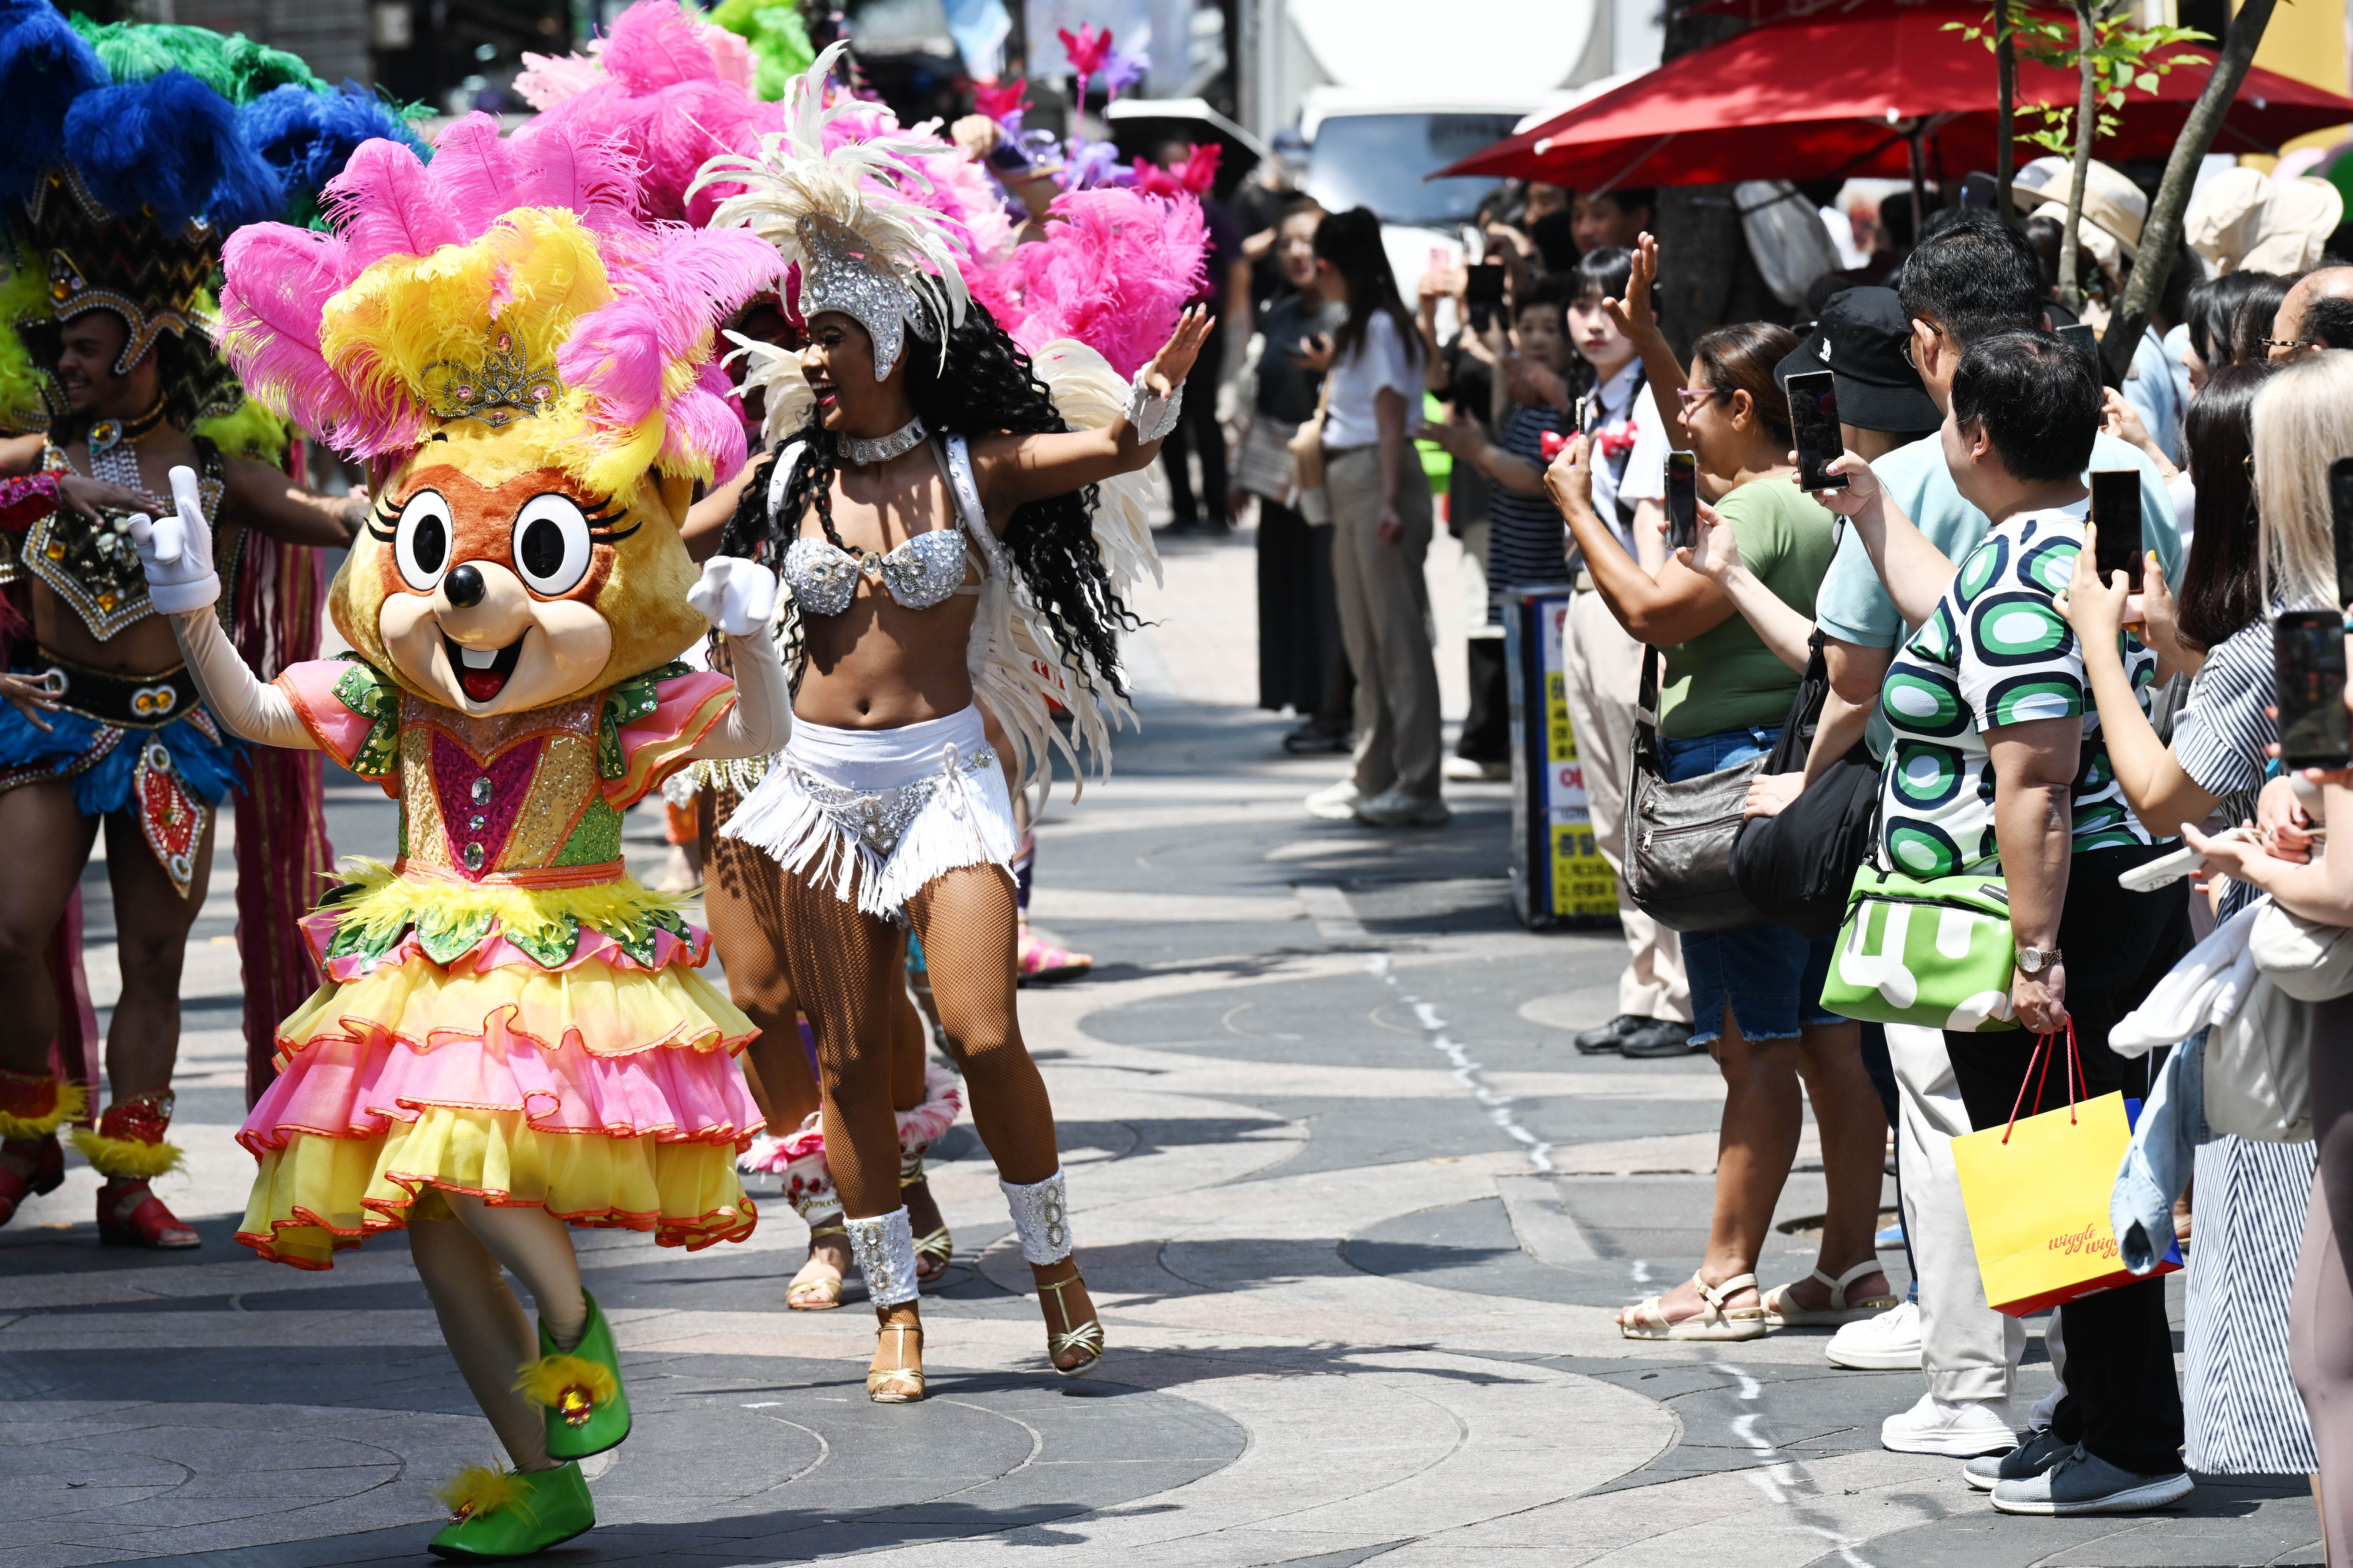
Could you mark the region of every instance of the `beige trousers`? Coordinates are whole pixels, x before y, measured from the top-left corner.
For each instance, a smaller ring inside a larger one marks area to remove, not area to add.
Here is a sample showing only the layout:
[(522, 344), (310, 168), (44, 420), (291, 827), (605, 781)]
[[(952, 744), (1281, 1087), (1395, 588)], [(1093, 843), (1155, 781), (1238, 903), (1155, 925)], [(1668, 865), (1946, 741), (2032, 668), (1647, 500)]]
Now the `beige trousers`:
[(1366, 447), (1326, 453), (1325, 485), (1333, 513), (1332, 563), (1344, 644), (1356, 680), (1355, 784), (1366, 798), (1397, 786), (1418, 799), (1436, 799), (1440, 795), (1441, 719), (1430, 599), (1423, 569), (1433, 530), (1430, 492), (1412, 448), (1406, 450), (1397, 504), (1404, 537), (1392, 546), (1378, 535), (1379, 485), (1377, 447)]
[(1571, 596), (1563, 633), (1566, 697), (1582, 768), (1597, 847), (1616, 877), (1621, 923), (1630, 959), (1620, 980), (1620, 1014), (1691, 1022), (1691, 1006), (1677, 933), (1662, 927), (1632, 904), (1624, 875), (1623, 824), (1641, 646), (1620, 625), (1598, 592), (1581, 590)]

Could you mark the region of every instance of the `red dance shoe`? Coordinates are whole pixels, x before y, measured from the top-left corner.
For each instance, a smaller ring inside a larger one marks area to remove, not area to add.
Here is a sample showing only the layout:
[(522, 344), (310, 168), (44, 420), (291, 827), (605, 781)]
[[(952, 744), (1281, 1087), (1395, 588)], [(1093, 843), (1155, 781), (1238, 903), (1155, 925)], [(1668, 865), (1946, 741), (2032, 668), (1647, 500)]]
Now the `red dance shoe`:
[(202, 1239), (195, 1230), (182, 1223), (162, 1201), (154, 1196), (146, 1180), (120, 1178), (109, 1181), (97, 1194), (97, 1221), (101, 1243), (139, 1247), (153, 1249), (177, 1249), (200, 1247)]
[(74, 1141), (93, 1167), (109, 1179), (98, 1194), (97, 1219), (101, 1243), (162, 1249), (194, 1247), (202, 1244), (196, 1232), (183, 1224), (150, 1189), (150, 1180), (181, 1167), (181, 1152), (164, 1139), (174, 1103), (171, 1090), (164, 1089), (114, 1102), (105, 1112), (96, 1132), (77, 1132)]
[(0, 1141), (0, 1226), (5, 1226), (28, 1196), (45, 1194), (57, 1189), (65, 1180), (61, 1144), (54, 1133), (41, 1139)]

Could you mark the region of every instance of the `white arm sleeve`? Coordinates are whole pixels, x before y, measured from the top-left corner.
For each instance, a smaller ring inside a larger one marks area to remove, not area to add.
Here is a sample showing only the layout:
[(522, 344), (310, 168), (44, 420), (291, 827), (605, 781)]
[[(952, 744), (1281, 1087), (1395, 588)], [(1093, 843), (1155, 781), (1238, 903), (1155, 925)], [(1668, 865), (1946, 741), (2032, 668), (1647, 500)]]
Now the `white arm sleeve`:
[(249, 742), (289, 749), (315, 750), (316, 744), (284, 690), (258, 679), (226, 637), (212, 611), (207, 608), (168, 617), (187, 666), (214, 716), (232, 733)]
[(768, 755), (781, 750), (790, 737), (792, 722), (790, 683), (778, 658), (769, 628), (764, 624), (749, 635), (727, 637), (732, 672), (737, 689), (737, 702), (693, 751), (694, 756), (710, 759), (733, 759)]

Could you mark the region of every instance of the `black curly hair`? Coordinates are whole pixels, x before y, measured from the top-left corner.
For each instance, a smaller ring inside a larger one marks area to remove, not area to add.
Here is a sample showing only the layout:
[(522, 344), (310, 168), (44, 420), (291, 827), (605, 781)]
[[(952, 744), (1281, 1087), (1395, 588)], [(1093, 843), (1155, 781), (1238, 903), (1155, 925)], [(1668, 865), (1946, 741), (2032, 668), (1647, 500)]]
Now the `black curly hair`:
[[(1126, 695), (1117, 636), (1142, 624), (1113, 589), (1091, 525), (1098, 491), (1092, 486), (1021, 505), (1008, 520), (1002, 542), (1030, 597), (1081, 681), (1092, 689), (1098, 678), (1121, 696)], [(911, 329), (902, 356), (909, 398), (927, 429), (938, 435), (1051, 434), (1070, 431), (1029, 357), (976, 300), (947, 338), (944, 365), (937, 333)], [(841, 440), (814, 415), (783, 444), (805, 443), (807, 454), (788, 484), (777, 519), (769, 519), (766, 500), (776, 453), (763, 458), (723, 531), (720, 552), (749, 557), (765, 547), (765, 559), (775, 563), (797, 536), (812, 504), (827, 539), (846, 550), (830, 517), (830, 491), (840, 460)]]
[[(201, 332), (160, 331), (149, 350), (155, 362), (165, 421), (182, 431), (200, 421), (233, 413), (244, 400), (244, 393), (232, 367)], [(95, 416), (74, 415), (55, 375), (62, 347), (63, 324), (53, 319), (19, 324), (18, 333), (33, 361), (50, 429), (56, 439), (79, 438)], [(108, 309), (109, 313), (130, 328), (121, 312)]]

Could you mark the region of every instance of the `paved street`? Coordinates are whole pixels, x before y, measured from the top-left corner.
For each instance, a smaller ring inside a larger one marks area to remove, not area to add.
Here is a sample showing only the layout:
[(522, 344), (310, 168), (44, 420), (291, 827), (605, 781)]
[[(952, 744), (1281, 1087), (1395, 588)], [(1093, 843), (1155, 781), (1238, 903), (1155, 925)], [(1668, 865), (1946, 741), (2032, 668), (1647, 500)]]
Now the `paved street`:
[[(987, 1162), (965, 1124), (934, 1154), (956, 1264), (924, 1309), (932, 1397), (915, 1407), (871, 1406), (861, 1390), (873, 1330), (860, 1289), (832, 1314), (782, 1309), (806, 1232), (779, 1201), (749, 1243), (682, 1257), (633, 1236), (576, 1231), (589, 1283), (616, 1322), (638, 1420), (629, 1444), (588, 1464), (602, 1525), (550, 1563), (744, 1565), (861, 1553), (923, 1564), (1160, 1565), (1879, 1565), (1883, 1568), (2318, 1563), (2314, 1512), (2301, 1477), (2203, 1484), (2187, 1508), (2155, 1518), (2055, 1521), (1999, 1517), (1947, 1461), (1883, 1452), (1877, 1424), (1919, 1394), (1917, 1373), (1839, 1371), (1809, 1331), (1716, 1349), (1626, 1342), (1610, 1314), (1690, 1270), (1704, 1241), (1721, 1084), (1706, 1058), (1641, 1064), (1577, 1056), (1568, 1035), (1615, 1012), (1616, 935), (1525, 933), (1504, 900), (1505, 786), (1453, 786), (1451, 827), (1392, 834), (1306, 818), (1298, 801), (1342, 764), (1282, 755), (1282, 720), (1253, 709), (1251, 557), (1245, 541), (1176, 543), (1134, 658), (1147, 723), (1109, 783), (1056, 803), (1040, 836), (1039, 923), (1099, 961), (1084, 983), (1022, 994), (1025, 1030), (1055, 1094), (1085, 1270), (1113, 1343), (1097, 1376), (1068, 1383), (1045, 1373), (1040, 1320)], [(227, 857), (190, 956), (180, 1124), (192, 1169), (161, 1188), (206, 1240), (189, 1255), (98, 1250), (86, 1169), (0, 1236), (0, 1568), (141, 1560), (257, 1568), (422, 1560), (438, 1483), (491, 1451), (396, 1237), (309, 1275), (253, 1261), (229, 1240), (252, 1163), (228, 1138), (244, 1108)], [(1761, 1273), (1769, 1284), (1804, 1274), (1823, 1196), (1810, 1140)], [(339, 850), (388, 853), (389, 809), (347, 781), (332, 805)], [(102, 868), (91, 871), (90, 972), (102, 1002), (115, 988)], [(1442, 663), (1460, 712), (1460, 643), (1448, 637)], [(2023, 1398), (2050, 1386), (2037, 1350)]]

